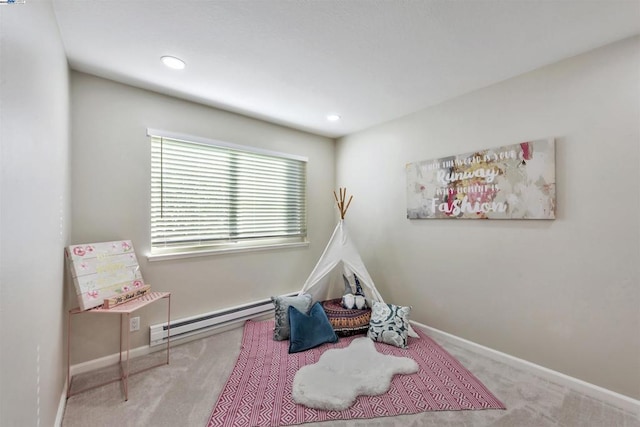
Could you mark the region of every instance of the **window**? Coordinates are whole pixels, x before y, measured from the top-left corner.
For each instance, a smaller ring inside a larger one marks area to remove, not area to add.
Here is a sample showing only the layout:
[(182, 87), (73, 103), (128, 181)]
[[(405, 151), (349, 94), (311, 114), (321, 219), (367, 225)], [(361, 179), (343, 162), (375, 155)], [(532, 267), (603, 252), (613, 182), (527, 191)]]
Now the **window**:
[(307, 234), (306, 217), (306, 158), (204, 139), (149, 129), (148, 134), (151, 138), (151, 255), (191, 253), (208, 250), (229, 250), (305, 243)]

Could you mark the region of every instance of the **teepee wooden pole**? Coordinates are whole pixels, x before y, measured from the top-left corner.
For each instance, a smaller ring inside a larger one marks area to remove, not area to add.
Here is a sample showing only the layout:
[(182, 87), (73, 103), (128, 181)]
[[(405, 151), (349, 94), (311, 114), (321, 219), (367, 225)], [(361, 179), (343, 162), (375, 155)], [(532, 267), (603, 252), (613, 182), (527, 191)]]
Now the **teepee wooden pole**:
[(344, 213), (346, 216), (346, 213), (353, 198), (352, 194), (349, 199), (345, 208), (344, 209)]
[(348, 208), (354, 196), (350, 196), (348, 201), (345, 206), (346, 194), (346, 188), (340, 188), (339, 191), (340, 196), (338, 199), (338, 196), (335, 191), (333, 191), (334, 197), (336, 201), (339, 211), (340, 211), (341, 219), (344, 219), (345, 216)]

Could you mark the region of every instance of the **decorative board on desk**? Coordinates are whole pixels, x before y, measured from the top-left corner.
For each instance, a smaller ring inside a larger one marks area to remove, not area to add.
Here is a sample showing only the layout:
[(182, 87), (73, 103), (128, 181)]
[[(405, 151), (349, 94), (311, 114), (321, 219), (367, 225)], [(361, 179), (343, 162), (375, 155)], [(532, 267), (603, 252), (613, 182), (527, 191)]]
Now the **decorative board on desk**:
[(150, 292), (151, 286), (147, 284), (141, 287), (136, 288), (133, 290), (119, 294), (119, 295), (104, 299), (103, 308), (106, 309), (111, 309), (116, 306), (123, 304), (127, 302), (141, 297), (145, 295)]
[(141, 288), (145, 286), (131, 240), (73, 245), (65, 248), (65, 254), (72, 277), (79, 304), (81, 310), (85, 310), (102, 305), (105, 299), (112, 298)]

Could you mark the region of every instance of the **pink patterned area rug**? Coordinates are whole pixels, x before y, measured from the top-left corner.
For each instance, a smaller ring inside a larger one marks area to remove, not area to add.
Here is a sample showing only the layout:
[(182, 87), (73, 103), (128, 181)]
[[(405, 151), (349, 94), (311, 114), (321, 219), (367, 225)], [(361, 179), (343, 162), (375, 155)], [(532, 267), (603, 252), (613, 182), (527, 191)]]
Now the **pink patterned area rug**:
[(244, 427), (273, 427), (334, 420), (375, 418), (431, 411), (473, 410), (488, 409), (505, 409), (504, 405), (473, 375), (452, 356), (420, 330), (416, 330), (420, 338), (409, 338), (409, 349), (402, 349), (381, 343), (374, 343), (379, 353), (413, 358), (421, 368), (415, 374), (395, 376), (388, 392), (378, 396), (359, 396), (355, 404), (344, 411), (328, 411), (313, 409), (295, 403), (291, 397), (293, 378), (300, 367), (317, 362), (321, 354), (329, 348), (346, 348), (356, 337), (341, 337), (337, 343), (324, 345), (301, 353), (288, 354), (288, 341), (273, 341), (274, 320), (258, 321), (247, 321), (245, 325), (241, 351), (235, 366), (212, 412), (207, 426)]

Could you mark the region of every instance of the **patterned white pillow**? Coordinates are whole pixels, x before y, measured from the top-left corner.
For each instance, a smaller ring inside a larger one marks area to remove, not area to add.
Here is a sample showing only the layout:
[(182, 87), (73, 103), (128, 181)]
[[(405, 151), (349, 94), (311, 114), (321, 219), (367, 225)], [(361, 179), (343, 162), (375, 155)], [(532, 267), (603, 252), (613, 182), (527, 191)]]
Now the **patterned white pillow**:
[(375, 341), (381, 342), (401, 348), (407, 348), (407, 340), (409, 329), (409, 314), (412, 307), (404, 306), (398, 306), (374, 301), (367, 336)]

